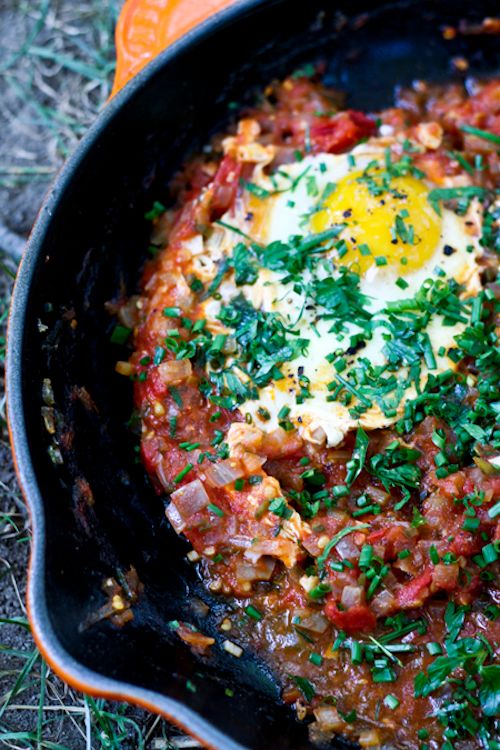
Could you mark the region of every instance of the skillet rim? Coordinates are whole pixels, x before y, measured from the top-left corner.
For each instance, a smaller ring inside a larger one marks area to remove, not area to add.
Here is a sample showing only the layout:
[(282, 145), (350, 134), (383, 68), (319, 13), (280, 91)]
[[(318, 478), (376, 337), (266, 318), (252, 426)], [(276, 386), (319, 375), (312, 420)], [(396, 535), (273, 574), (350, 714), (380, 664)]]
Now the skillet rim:
[(243, 14), (266, 4), (268, 0), (235, 0), (232, 5), (218, 11), (177, 40), (151, 61), (107, 103), (58, 174), (46, 194), (25, 247), (15, 282), (8, 316), (6, 365), (5, 369), (7, 424), (16, 476), (29, 514), (32, 535), (27, 576), (27, 612), (33, 638), (43, 658), (61, 679), (79, 692), (112, 700), (127, 702), (161, 715), (174, 725), (195, 738), (205, 747), (214, 750), (245, 750), (244, 746), (229, 737), (185, 704), (155, 691), (101, 674), (83, 665), (71, 656), (58, 639), (49, 619), (44, 578), (46, 541), (44, 501), (38, 484), (28, 443), (24, 406), (24, 398), (22, 357), (24, 349), (24, 329), (27, 317), (28, 302), (47, 231), (52, 220), (52, 214), (87, 154), (98, 143), (102, 132), (110, 126), (119, 112), (152, 77), (179, 54)]
[[(267, 4), (270, 0), (235, 0), (234, 4), (218, 12), (179, 39), (152, 61), (106, 105), (62, 169), (49, 189), (31, 233), (19, 268), (13, 292), (8, 322), (6, 367), (7, 419), (16, 475), (29, 512), (32, 528), (32, 536), (27, 585), (28, 614), (34, 639), (42, 655), (55, 673), (74, 688), (87, 694), (130, 703), (161, 715), (197, 739), (206, 747), (215, 750), (248, 750), (183, 703), (155, 691), (101, 674), (83, 665), (62, 646), (50, 622), (48, 611), (44, 578), (46, 545), (44, 503), (38, 484), (28, 443), (24, 407), (23, 367), (21, 358), (26, 346), (24, 334), (29, 298), (52, 215), (90, 150), (95, 147), (104, 131), (111, 126), (122, 108), (164, 67), (178, 55), (243, 15)], [(378, 0), (380, 5), (405, 5), (407, 0), (383, 3)]]

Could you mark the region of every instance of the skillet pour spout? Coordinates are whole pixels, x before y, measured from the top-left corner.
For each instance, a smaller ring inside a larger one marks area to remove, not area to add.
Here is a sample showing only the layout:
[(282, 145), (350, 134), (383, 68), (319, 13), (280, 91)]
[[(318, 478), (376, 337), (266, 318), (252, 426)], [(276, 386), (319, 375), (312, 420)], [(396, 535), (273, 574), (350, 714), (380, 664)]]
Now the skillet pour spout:
[[(209, 596), (185, 558), (187, 546), (166, 523), (163, 506), (136, 459), (136, 438), (128, 427), (132, 401), (131, 383), (115, 374), (115, 362), (128, 356), (125, 348), (109, 341), (114, 322), (106, 311), (107, 301), (135, 293), (148, 245), (149, 224), (143, 216), (166, 187), (183, 160), (231, 121), (230, 103), (248, 104), (258, 89), (307, 62), (325, 60), (325, 83), (348, 92), (348, 106), (371, 111), (390, 105), (395, 87), (419, 79), (445, 81), (461, 75), (450, 62), (457, 57), (469, 60), (468, 75), (487, 76), (499, 70), (500, 52), (497, 36), (472, 34), (443, 35), (443, 27), (458, 27), (462, 20), (474, 25), (498, 11), (496, 0), (479, 0), (473, 6), (464, 0), (343, 1), (242, 0), (209, 20), (168, 49), (113, 99), (77, 149), (48, 195), (34, 229), (18, 275), (10, 316), (7, 365), (9, 423), (19, 479), (31, 515), (33, 539), (28, 591), (29, 614), (37, 644), (50, 664), (68, 683), (85, 692), (129, 701), (164, 715), (208, 746), (220, 750), (305, 750), (312, 747), (306, 724), (298, 722), (279, 700), (279, 689), (266, 665), (250, 653), (237, 660), (219, 647), (224, 639), (218, 628), (223, 606)], [(199, 661), (175, 635), (168, 622), (186, 619), (217, 640), (214, 655)], [(103, 582), (124, 598), (132, 616), (124, 623), (94, 616), (106, 606)], [(331, 747), (346, 744), (338, 738)]]

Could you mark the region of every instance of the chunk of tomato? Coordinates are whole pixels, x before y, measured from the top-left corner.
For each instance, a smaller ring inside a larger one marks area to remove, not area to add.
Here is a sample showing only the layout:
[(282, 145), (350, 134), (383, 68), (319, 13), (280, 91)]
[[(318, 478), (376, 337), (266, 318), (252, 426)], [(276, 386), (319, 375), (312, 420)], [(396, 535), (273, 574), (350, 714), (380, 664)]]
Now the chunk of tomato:
[(233, 204), (236, 198), (241, 174), (242, 164), (230, 156), (225, 156), (222, 160), (212, 183), (212, 197), (210, 205), (211, 217), (212, 221), (221, 217)]
[(397, 593), (397, 603), (401, 609), (408, 609), (421, 606), (429, 595), (429, 589), (432, 579), (432, 569), (428, 568), (419, 576), (403, 586)]
[(334, 624), (337, 628), (343, 630), (349, 634), (359, 632), (369, 632), (374, 630), (376, 626), (376, 616), (367, 605), (357, 605), (345, 610), (340, 610), (335, 600), (332, 597), (325, 605), (325, 614)]
[(363, 138), (374, 133), (376, 126), (372, 119), (357, 111), (350, 110), (330, 118), (319, 118), (312, 124), (310, 134), (312, 151), (316, 153), (326, 152), (331, 153), (338, 153), (347, 150), (356, 144)]

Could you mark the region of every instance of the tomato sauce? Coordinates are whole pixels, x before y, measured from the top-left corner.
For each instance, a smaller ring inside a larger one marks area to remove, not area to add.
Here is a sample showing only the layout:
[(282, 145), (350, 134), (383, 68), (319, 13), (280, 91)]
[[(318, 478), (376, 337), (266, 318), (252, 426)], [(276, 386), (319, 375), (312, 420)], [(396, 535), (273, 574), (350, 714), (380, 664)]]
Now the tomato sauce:
[[(205, 368), (190, 349), (194, 336), (203, 337), (199, 289), (184, 242), (230, 211), (239, 194), (249, 163), (221, 153), (220, 136), (203, 156), (193, 158), (173, 183), (178, 198), (174, 208), (153, 217), (153, 243), (159, 250), (144, 272), (141, 297), (135, 300), (134, 352), (130, 360), (137, 408), (142, 423), (141, 458), (159, 494), (172, 498), (166, 514), (177, 532), (184, 535), (210, 591), (228, 601), (229, 638), (260, 655), (271, 666), (283, 688), (283, 700), (294, 705), (299, 718), (310, 720), (311, 737), (323, 743), (340, 733), (366, 747), (463, 748), (496, 747), (495, 701), (500, 690), (497, 658), (500, 635), (498, 572), (500, 528), (500, 478), (497, 458), (498, 430), (482, 448), (480, 429), (470, 428), (478, 443), (446, 477), (437, 469), (442, 440), (453, 446), (457, 437), (445, 414), (425, 414), (407, 430), (391, 428), (371, 432), (364, 465), (345, 491), (357, 438), (353, 432), (335, 449), (304, 442), (296, 431), (281, 427), (269, 433), (256, 429), (220, 394), (212, 398)], [(297, 153), (343, 153), (384, 127), (421, 145), (413, 156), (415, 165), (433, 182), (464, 174), (471, 183), (491, 190), (499, 186), (500, 118), (500, 80), (474, 84), (473, 93), (457, 85), (434, 87), (421, 83), (399, 94), (394, 107), (374, 115), (341, 108), (339, 94), (324, 89), (317, 78), (299, 73), (282, 82), (271, 83), (258, 106), (242, 114), (257, 129), (256, 143), (277, 148), (271, 170), (296, 158)], [(401, 462), (408, 461), (419, 480), (410, 489), (367, 470), (369, 460), (389, 449), (395, 440), (404, 446)], [(458, 364), (464, 385), (460, 403), (475, 408), (479, 400), (497, 399), (500, 379), (481, 380), (473, 354)], [(485, 251), (482, 273), (491, 315), (496, 316), (498, 257), (490, 246)], [(227, 440), (238, 433), (240, 442)]]

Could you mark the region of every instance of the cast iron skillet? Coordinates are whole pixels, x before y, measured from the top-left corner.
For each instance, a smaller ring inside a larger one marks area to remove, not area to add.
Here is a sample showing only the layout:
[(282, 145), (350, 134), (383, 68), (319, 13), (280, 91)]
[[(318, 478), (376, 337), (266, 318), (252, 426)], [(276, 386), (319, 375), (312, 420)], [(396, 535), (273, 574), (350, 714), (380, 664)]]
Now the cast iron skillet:
[[(114, 373), (114, 362), (128, 353), (108, 340), (113, 323), (103, 305), (121, 291), (134, 292), (146, 252), (149, 227), (143, 216), (155, 199), (166, 199), (168, 181), (184, 157), (229, 121), (228, 103), (248, 101), (257, 87), (307, 61), (323, 58), (327, 61), (327, 82), (347, 90), (351, 106), (369, 109), (389, 106), (395, 84), (408, 84), (415, 78), (446, 80), (453, 76), (450, 60), (456, 56), (467, 56), (473, 73), (485, 76), (498, 70), (500, 52), (497, 38), (464, 34), (444, 42), (440, 28), (463, 19), (476, 23), (497, 10), (497, 0), (409, 0), (391, 3), (366, 0), (241, 0), (174, 45), (153, 63), (106, 108), (52, 188), (35, 227), (19, 273), (12, 306), (7, 367), (9, 416), (20, 481), (33, 521), (33, 545), (27, 598), (34, 634), (48, 661), (66, 680), (84, 691), (129, 700), (164, 714), (209, 745), (220, 750), (310, 748), (306, 730), (278, 700), (278, 689), (268, 668), (248, 654), (238, 661), (216, 646), (212, 660), (202, 666), (165, 623), (182, 618), (223, 640), (214, 623), (220, 620), (220, 605), (210, 600), (185, 557), (187, 545), (166, 525), (162, 500), (156, 496), (136, 459), (136, 439), (126, 426), (131, 410), (131, 385)], [(134, 565), (144, 586), (133, 620), (120, 630), (107, 623), (82, 630), (86, 618), (104, 603), (102, 580)], [(55, 396), (56, 436), (49, 435), (41, 418), (42, 380), (50, 378)], [(202, 621), (191, 608), (193, 595), (212, 606), (212, 613)], [(225, 694), (226, 687), (234, 689), (234, 698)], [(196, 685), (194, 694), (185, 683)]]

